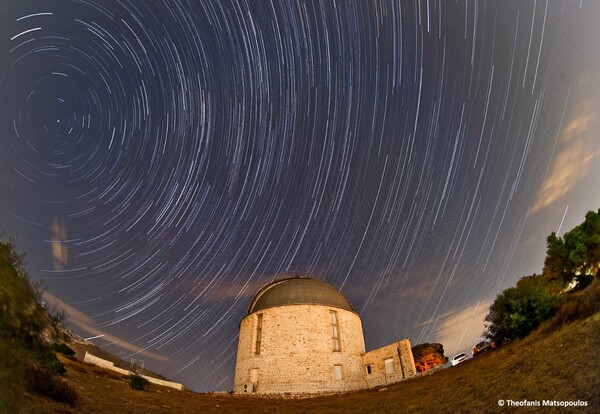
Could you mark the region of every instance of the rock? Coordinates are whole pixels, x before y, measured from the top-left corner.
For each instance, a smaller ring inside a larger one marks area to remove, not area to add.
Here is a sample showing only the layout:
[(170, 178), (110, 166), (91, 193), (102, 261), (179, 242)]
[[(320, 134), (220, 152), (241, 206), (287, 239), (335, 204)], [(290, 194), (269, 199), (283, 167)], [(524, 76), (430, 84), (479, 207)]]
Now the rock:
[(438, 361), (435, 365), (445, 364), (449, 360), (444, 355), (444, 349), (442, 344), (438, 343), (424, 343), (412, 347), (413, 356), (416, 365), (423, 364), (428, 361)]

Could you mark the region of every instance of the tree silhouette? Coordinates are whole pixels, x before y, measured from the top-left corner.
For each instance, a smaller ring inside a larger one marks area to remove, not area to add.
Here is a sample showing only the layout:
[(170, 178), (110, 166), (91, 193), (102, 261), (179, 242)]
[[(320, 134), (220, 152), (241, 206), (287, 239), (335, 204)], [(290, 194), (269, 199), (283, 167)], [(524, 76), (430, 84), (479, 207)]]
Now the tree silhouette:
[(523, 338), (536, 328), (545, 320), (554, 314), (557, 301), (557, 297), (548, 291), (546, 279), (540, 275), (532, 275), (521, 279), (516, 287), (512, 287), (499, 294), (491, 306), (490, 311), (485, 320), (490, 323), (483, 334), (498, 345), (520, 338)]
[(485, 319), (489, 324), (484, 332), (485, 336), (499, 344), (527, 336), (534, 329), (554, 314), (561, 299), (560, 291), (565, 292), (564, 287), (576, 278), (580, 290), (590, 284), (592, 277), (597, 278), (600, 261), (600, 208), (597, 212), (591, 211), (587, 213), (583, 222), (560, 237), (553, 232), (547, 237), (547, 251), (542, 275), (534, 275), (521, 278), (515, 287), (507, 289), (498, 295)]
[(547, 239), (547, 251), (543, 273), (550, 280), (561, 280), (564, 284), (568, 283), (574, 278), (579, 275), (588, 275), (597, 276), (600, 265), (600, 208), (597, 212), (589, 211), (586, 215), (584, 222), (574, 228), (565, 234), (562, 238), (557, 236), (553, 231)]

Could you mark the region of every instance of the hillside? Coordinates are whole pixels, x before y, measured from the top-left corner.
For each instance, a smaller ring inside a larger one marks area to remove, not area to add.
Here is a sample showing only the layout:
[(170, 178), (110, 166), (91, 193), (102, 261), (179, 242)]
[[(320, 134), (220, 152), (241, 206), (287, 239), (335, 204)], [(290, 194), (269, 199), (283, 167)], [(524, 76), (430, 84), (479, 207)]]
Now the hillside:
[[(63, 379), (75, 389), (79, 397), (76, 406), (61, 404), (45, 398), (29, 396), (21, 412), (26, 413), (211, 413), (324, 413), (341, 412), (345, 413), (436, 412), (503, 412), (508, 410), (498, 406), (498, 400), (585, 400), (589, 406), (571, 409), (576, 413), (597, 412), (600, 408), (600, 395), (596, 392), (600, 385), (600, 358), (597, 353), (600, 348), (600, 312), (591, 317), (577, 322), (549, 334), (535, 333), (524, 339), (469, 360), (458, 366), (381, 389), (332, 396), (298, 400), (271, 399), (217, 394), (199, 394), (187, 391), (182, 392), (155, 386), (144, 392), (132, 390), (120, 375), (98, 368), (63, 358), (67, 371)], [(535, 412), (540, 408), (519, 407), (519, 413)], [(565, 412), (565, 408), (544, 408), (544, 412)]]

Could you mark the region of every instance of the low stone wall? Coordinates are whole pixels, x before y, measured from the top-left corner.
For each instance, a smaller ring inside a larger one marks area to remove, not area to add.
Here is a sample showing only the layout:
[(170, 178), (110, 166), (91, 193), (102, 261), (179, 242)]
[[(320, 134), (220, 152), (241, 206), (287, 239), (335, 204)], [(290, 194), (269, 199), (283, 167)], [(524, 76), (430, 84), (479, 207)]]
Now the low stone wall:
[[(98, 366), (107, 369), (120, 373), (124, 375), (129, 375), (131, 371), (124, 369), (115, 366), (113, 362), (100, 358), (86, 352), (84, 357), (83, 362)], [(151, 383), (180, 390), (184, 390), (183, 384), (177, 383), (143, 375), (140, 375)]]

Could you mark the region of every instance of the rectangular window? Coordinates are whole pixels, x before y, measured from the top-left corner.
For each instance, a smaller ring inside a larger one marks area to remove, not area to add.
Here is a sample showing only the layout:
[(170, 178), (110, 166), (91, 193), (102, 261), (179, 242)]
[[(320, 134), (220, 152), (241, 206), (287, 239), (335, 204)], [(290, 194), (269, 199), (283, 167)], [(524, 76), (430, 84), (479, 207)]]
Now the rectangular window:
[(393, 358), (389, 358), (384, 360), (386, 374), (392, 374), (394, 371), (394, 363)]
[(341, 345), (340, 340), (339, 329), (338, 316), (336, 311), (330, 311), (331, 323), (331, 333), (333, 344), (333, 351), (337, 352), (341, 351)]
[(367, 374), (371, 375), (370, 374), (372, 373), (372, 369), (371, 365), (367, 365), (366, 368)]
[(340, 365), (334, 365), (334, 376), (335, 380), (342, 380), (343, 376), (342, 375), (342, 366)]
[(260, 356), (261, 346), (262, 332), (262, 328), (263, 314), (258, 314), (257, 317), (256, 341), (255, 348), (255, 354)]
[(259, 379), (259, 368), (252, 368), (251, 371), (251, 381), (253, 384), (257, 384)]

